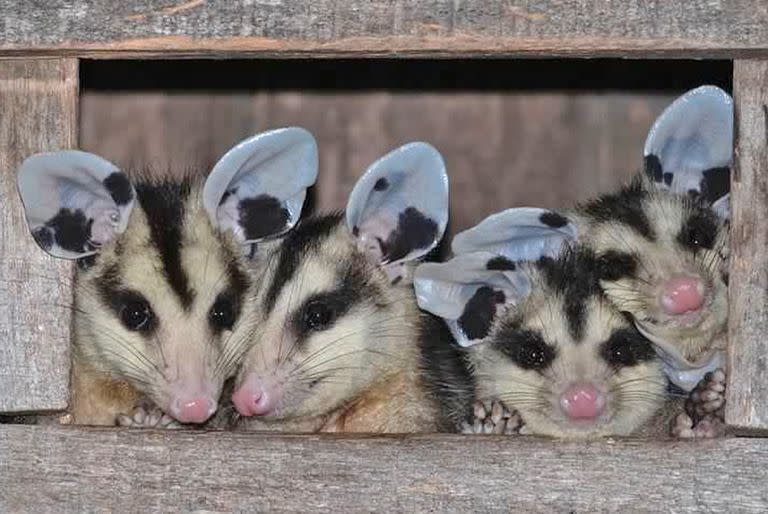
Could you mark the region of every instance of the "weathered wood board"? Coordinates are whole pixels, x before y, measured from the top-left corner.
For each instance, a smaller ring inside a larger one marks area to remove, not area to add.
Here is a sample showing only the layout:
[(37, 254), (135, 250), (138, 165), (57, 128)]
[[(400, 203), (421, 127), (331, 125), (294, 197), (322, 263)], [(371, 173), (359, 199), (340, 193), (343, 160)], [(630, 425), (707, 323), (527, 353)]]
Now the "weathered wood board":
[(72, 297), (72, 267), (69, 263), (54, 259), (40, 250), (29, 233), (16, 186), (16, 170), (25, 157), (37, 152), (77, 146), (78, 67), (75, 59), (16, 61), (0, 61), (0, 412), (59, 410), (66, 408), (68, 402), (70, 329)]
[(451, 183), (451, 232), (465, 229), (493, 212), (514, 206), (531, 205), (563, 207), (616, 187), (640, 168), (643, 141), (654, 119), (673, 98), (672, 94), (562, 92), (411, 92), (289, 91), (230, 92), (84, 91), (81, 108), (81, 146), (128, 168), (150, 165), (156, 174), (179, 173), (193, 167), (204, 173), (231, 145), (255, 132), (281, 126), (300, 125), (312, 131), (318, 139), (320, 158), (316, 203), (317, 210), (343, 209), (354, 183), (369, 164), (394, 147), (416, 139), (430, 142), (444, 154)]
[(726, 421), (735, 427), (768, 429), (768, 61), (735, 61), (734, 66), (734, 91), (737, 143), (736, 150), (736, 164), (732, 180), (731, 219), (731, 258), (729, 302), (729, 374), (727, 388)]
[(77, 511), (162, 512), (175, 511), (238, 512), (245, 511), (322, 512), (554, 512), (699, 512), (703, 511), (764, 512), (768, 507), (766, 472), (768, 465), (768, 439), (726, 439), (696, 442), (602, 441), (587, 443), (557, 443), (541, 439), (482, 436), (345, 437), (132, 430), (0, 425), (0, 511), (69, 512)]
[(129, 56), (188, 55), (224, 56), (243, 55), (272, 56), (458, 56), (534, 55), (726, 57), (768, 55), (768, 9), (762, 0), (717, 1), (707, 0), (631, 2), (624, 0), (389, 0), (265, 0), (213, 1), (191, 0), (135, 0), (119, 2), (53, 0), (36, 4), (32, 14), (28, 4), (14, 0), (0, 0), (0, 55), (71, 55), (109, 58)]

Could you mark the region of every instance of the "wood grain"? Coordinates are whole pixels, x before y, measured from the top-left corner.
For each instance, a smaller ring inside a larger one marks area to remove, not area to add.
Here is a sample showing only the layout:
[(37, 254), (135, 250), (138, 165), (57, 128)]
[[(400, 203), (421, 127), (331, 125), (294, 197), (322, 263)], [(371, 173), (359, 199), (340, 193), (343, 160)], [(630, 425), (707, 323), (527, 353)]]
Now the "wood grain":
[(765, 469), (768, 465), (768, 439), (726, 439), (696, 442), (601, 441), (590, 443), (556, 443), (541, 439), (483, 436), (342, 437), (201, 432), (151, 432), (113, 429), (93, 430), (58, 427), (0, 425), (0, 491), (0, 510), (46, 512), (98, 511), (141, 512), (153, 511), (412, 512), (510, 512), (624, 512), (628, 511), (667, 512), (764, 512), (768, 507)]
[(343, 209), (353, 185), (369, 164), (386, 152), (409, 141), (422, 140), (432, 143), (444, 154), (451, 182), (451, 231), (466, 229), (494, 211), (521, 205), (562, 207), (614, 188), (640, 167), (642, 143), (654, 119), (675, 95), (670, 94), (522, 92), (350, 92), (272, 91), (217, 93), (85, 91), (82, 100), (82, 146), (128, 168), (151, 165), (157, 174), (176, 174), (193, 167), (204, 173), (232, 144), (258, 131), (286, 125), (301, 125), (313, 132), (318, 140), (321, 161), (315, 202), (318, 210)]
[(735, 171), (732, 178), (730, 283), (729, 298), (729, 372), (727, 388), (726, 421), (731, 425), (743, 428), (768, 428), (768, 61), (748, 61), (734, 62), (734, 95), (737, 139)]
[(633, 2), (622, 0), (392, 0), (343, 1), (329, 0), (241, 0), (237, 1), (167, 0), (136, 0), (116, 2), (54, 0), (36, 4), (34, 10), (16, 0), (0, 0), (0, 55), (71, 55), (110, 58), (130, 56), (188, 55), (211, 56), (253, 55), (260, 56), (482, 56), (517, 55), (620, 56), (751, 57), (768, 54), (768, 7), (760, 0), (716, 1), (708, 0)]
[(70, 263), (54, 259), (41, 251), (30, 235), (16, 187), (16, 170), (25, 157), (37, 152), (77, 146), (78, 67), (75, 59), (25, 61), (0, 61), (0, 199), (0, 392), (0, 412), (59, 410), (67, 407), (70, 361), (70, 327), (73, 271)]

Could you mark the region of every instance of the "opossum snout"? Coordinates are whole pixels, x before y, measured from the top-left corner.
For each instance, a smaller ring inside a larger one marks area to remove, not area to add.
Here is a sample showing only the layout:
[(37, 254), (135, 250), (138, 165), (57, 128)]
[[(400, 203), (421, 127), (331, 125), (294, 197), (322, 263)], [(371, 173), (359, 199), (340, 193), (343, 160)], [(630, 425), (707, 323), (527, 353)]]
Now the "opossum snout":
[(576, 383), (569, 386), (560, 396), (559, 402), (562, 410), (568, 418), (575, 420), (585, 420), (594, 419), (601, 415), (605, 409), (606, 401), (605, 394), (600, 391), (594, 384), (588, 382), (584, 383)]
[(212, 394), (200, 391), (200, 389), (183, 384), (173, 387), (170, 400), (169, 412), (174, 418), (183, 423), (202, 423), (209, 419), (217, 409), (217, 401)]
[(661, 296), (661, 307), (666, 314), (675, 315), (680, 315), (699, 310), (702, 306), (704, 302), (705, 287), (702, 280), (696, 277), (688, 276), (677, 276), (667, 281), (663, 288)]
[(273, 413), (282, 397), (282, 388), (274, 381), (263, 379), (252, 373), (250, 373), (232, 395), (232, 400), (238, 412), (243, 416), (263, 416)]

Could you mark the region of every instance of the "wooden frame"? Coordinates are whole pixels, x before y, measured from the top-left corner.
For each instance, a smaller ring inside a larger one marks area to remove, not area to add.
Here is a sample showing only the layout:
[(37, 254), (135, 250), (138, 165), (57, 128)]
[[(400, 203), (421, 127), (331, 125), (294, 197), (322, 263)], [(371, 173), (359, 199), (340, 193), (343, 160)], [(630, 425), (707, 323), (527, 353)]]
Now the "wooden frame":
[[(0, 412), (62, 411), (67, 403), (70, 269), (33, 251), (15, 194), (13, 172), (28, 153), (77, 145), (77, 57), (207, 57), (538, 56), (714, 57), (733, 59), (737, 138), (733, 193), (727, 422), (736, 429), (768, 429), (768, 304), (768, 151), (766, 147), (768, 120), (768, 41), (768, 12), (759, 0), (643, 3), (535, 0), (456, 0), (343, 2), (321, 1), (218, 2), (150, 0), (145, 2), (50, 2), (32, 16), (21, 2), (0, 0), (0, 109), (0, 237)], [(714, 509), (765, 510), (768, 506), (764, 472), (768, 465), (768, 439), (740, 437), (700, 443), (625, 441), (560, 443), (531, 439), (456, 436), (354, 437), (97, 430), (71, 427), (0, 425), (0, 510), (80, 510), (85, 505), (100, 509), (179, 509), (236, 510), (255, 506), (289, 510), (449, 510), (522, 508), (526, 510)], [(42, 351), (29, 344), (44, 332)], [(34, 284), (23, 294), (19, 286), (25, 279)]]

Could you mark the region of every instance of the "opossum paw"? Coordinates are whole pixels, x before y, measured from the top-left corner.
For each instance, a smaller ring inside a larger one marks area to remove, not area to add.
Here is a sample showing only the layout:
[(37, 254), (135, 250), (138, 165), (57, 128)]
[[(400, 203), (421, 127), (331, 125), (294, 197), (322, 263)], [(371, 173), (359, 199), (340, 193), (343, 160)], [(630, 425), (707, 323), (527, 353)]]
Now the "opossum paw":
[(501, 402), (497, 400), (487, 400), (483, 401), (476, 401), (473, 406), (473, 420), (464, 424), (462, 428), (462, 433), (479, 434), (502, 434), (509, 435), (518, 434), (523, 423), (518, 411), (511, 411)]
[(707, 373), (690, 394), (685, 406), (686, 411), (696, 424), (708, 418), (713, 418), (720, 421), (724, 420), (725, 391), (726, 383), (726, 377), (725, 372), (719, 368), (711, 372)]
[(160, 408), (153, 407), (138, 406), (131, 415), (122, 414), (117, 417), (117, 422), (118, 426), (134, 428), (151, 428), (172, 429), (181, 428), (181, 424), (173, 418), (164, 413)]
[(674, 437), (681, 439), (686, 439), (690, 440), (697, 439), (709, 439), (718, 437), (723, 435), (725, 426), (722, 420), (718, 419), (713, 415), (710, 415), (699, 420), (695, 424), (691, 417), (686, 413), (680, 413), (674, 420), (671, 432)]

